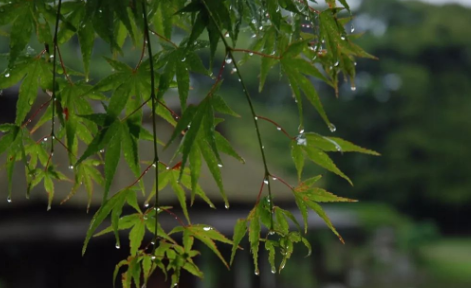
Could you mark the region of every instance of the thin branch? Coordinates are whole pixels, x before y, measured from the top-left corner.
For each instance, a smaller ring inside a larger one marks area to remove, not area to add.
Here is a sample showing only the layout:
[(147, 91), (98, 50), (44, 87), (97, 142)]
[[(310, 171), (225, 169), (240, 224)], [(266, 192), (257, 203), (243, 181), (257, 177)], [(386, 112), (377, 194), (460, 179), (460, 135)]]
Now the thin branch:
[[(154, 68), (152, 48), (150, 37), (147, 15), (147, 9), (145, 0), (141, 0), (143, 14), (145, 39), (147, 40), (147, 48), (149, 57), (150, 69), (151, 92), (152, 106), (152, 113), (153, 139), (154, 161), (152, 162), (156, 165), (155, 172), (155, 183), (158, 183), (159, 178), (158, 169), (159, 160), (157, 146), (157, 140), (156, 117), (156, 111), (158, 103), (158, 100), (155, 94), (155, 85)], [(159, 206), (159, 196), (158, 185), (156, 185), (155, 202), (154, 206), (158, 208)], [(158, 229), (158, 213), (156, 213), (156, 216), (154, 241), (155, 243), (157, 239)], [(154, 252), (156, 248), (154, 245)]]
[(137, 112), (142, 109), (142, 107), (152, 99), (150, 96), (147, 100), (142, 103), (135, 109), (130, 113), (124, 117), (121, 121), (122, 122), (126, 121), (128, 118)]
[(278, 177), (273, 174), (269, 175), (275, 180), (278, 180), (286, 186), (292, 190), (294, 190), (294, 187), (292, 186), (283, 179)]
[(61, 54), (60, 50), (58, 46), (56, 46), (57, 48), (57, 50), (61, 66), (63, 70), (64, 74), (68, 81), (71, 85), (74, 85), (71, 79), (68, 74), (63, 60)]
[(297, 137), (292, 137), (287, 131), (276, 122), (268, 118), (261, 116), (257, 115), (258, 119), (261, 119), (271, 123), (276, 126), (277, 130), (278, 130), (284, 133), (288, 138), (292, 140), (296, 138)]
[(145, 175), (147, 174), (151, 167), (153, 167), (154, 163), (153, 163), (149, 165), (134, 182), (127, 186), (126, 189), (128, 189), (132, 187), (138, 183), (144, 176)]
[[(35, 111), (31, 117), (29, 117), (27, 121), (23, 123), (22, 128), (26, 127), (29, 123), (31, 123), (33, 119), (37, 116), (40, 111), (51, 102), (52, 98), (50, 99), (44, 103)], [(29, 133), (32, 134), (34, 132), (33, 130)]]
[(275, 59), (280, 60), (281, 58), (280, 56), (276, 56), (262, 53), (257, 51), (253, 51), (248, 49), (235, 48), (231, 48), (232, 51), (235, 52), (242, 52), (250, 54), (258, 55), (263, 57)]
[(169, 43), (176, 48), (178, 48), (178, 45), (177, 44), (173, 42), (169, 39), (153, 30), (149, 29), (148, 29), (152, 34), (157, 36), (161, 39), (168, 43)]
[(134, 69), (134, 72), (137, 71), (142, 63), (145, 53), (146, 45), (146, 38), (144, 37), (141, 53), (140, 58), (138, 62), (138, 63)]
[[(206, 0), (202, 0), (202, 4), (203, 3), (218, 31), (221, 39), (224, 44), (229, 57), (231, 58), (234, 66), (236, 68), (238, 77), (243, 88), (243, 92), (250, 108), (255, 127), (258, 140), (259, 147), (261, 152), (265, 172), (264, 179), (266, 179), (268, 187), (268, 191), (270, 202), (270, 210), (273, 210), (273, 205), (271, 187), (269, 182), (270, 180), (268, 176), (270, 175), (264, 150), (264, 146), (262, 140), (257, 118), (250, 94), (249, 93), (245, 83), (243, 79), (235, 58), (233, 54), (233, 49), (226, 40), (222, 31), (214, 17), (206, 2)], [(270, 229), (273, 229), (273, 217), (271, 217), (271, 225)]]
[(51, 124), (51, 150), (45, 169), (47, 171), (50, 161), (54, 153), (55, 128), (55, 122), (54, 117), (55, 119), (56, 99), (57, 101), (56, 94), (56, 76), (57, 54), (57, 40), (59, 24), (60, 14), (62, 4), (62, 0), (59, 0), (58, 3), (56, 18), (54, 33), (53, 43), (54, 47), (53, 54), (53, 69), (52, 74), (53, 72), (52, 89), (52, 103), (53, 101)]

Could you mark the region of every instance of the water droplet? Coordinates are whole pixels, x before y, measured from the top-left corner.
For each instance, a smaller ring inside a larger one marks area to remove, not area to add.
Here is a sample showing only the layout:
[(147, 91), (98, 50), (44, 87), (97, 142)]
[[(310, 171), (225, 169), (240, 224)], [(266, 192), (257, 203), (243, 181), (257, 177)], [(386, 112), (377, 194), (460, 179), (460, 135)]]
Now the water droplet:
[(250, 37), (252, 38), (256, 38), (257, 36), (258, 35), (254, 34)]
[(307, 141), (305, 137), (303, 136), (305, 135), (300, 135), (296, 138), (297, 144), (297, 145), (304, 146), (308, 145), (307, 144)]
[(216, 165), (220, 168), (224, 167), (223, 166), (223, 165), (219, 163), (219, 164)]
[(178, 285), (178, 283), (174, 283), (173, 286), (173, 287), (177, 287)]
[(261, 32), (263, 30), (263, 26), (260, 26), (259, 29)]
[(270, 235), (274, 235), (275, 233), (275, 231), (271, 230), (267, 233)]
[(354, 66), (357, 66), (357, 62), (354, 62)]
[(355, 29), (353, 25), (352, 24), (350, 31), (352, 34), (355, 30)]
[(204, 227), (203, 230), (205, 231), (209, 231), (213, 229), (210, 227)]
[(249, 52), (249, 56), (253, 56), (255, 54), (253, 52)]
[(44, 137), (43, 140), (45, 142), (49, 139), (46, 137)]
[(236, 73), (237, 72), (237, 68), (233, 67), (232, 70), (233, 73)]
[(275, 128), (279, 131), (281, 131), (283, 129), (280, 127)]
[(276, 274), (276, 269), (272, 268), (271, 271), (272, 274)]
[(100, 8), (99, 11), (99, 13), (102, 13), (103, 12)]
[(351, 91), (356, 91), (356, 86), (352, 85), (351, 87)]
[(144, 207), (146, 208), (149, 207), (149, 203), (145, 202), (147, 203), (144, 203)]
[(7, 197), (7, 202), (10, 203), (12, 202), (12, 200), (10, 196)]
[(230, 207), (229, 203), (226, 203), (225, 205), (225, 209), (229, 209)]
[(50, 59), (54, 59), (54, 55), (52, 53), (49, 57)]
[(69, 170), (73, 170), (74, 168), (74, 166), (72, 165), (70, 165), (68, 166)]
[(286, 264), (286, 262), (283, 262), (280, 266), (280, 270), (284, 269)]
[(254, 24), (256, 24), (256, 20), (254, 19), (252, 19), (251, 23)]
[(225, 35), (226, 38), (230, 37), (230, 33), (227, 32)]
[(269, 183), (268, 179), (264, 179), (264, 184), (268, 185)]
[(339, 61), (337, 60), (334, 64), (335, 67), (339, 66)]
[(342, 35), (341, 37), (340, 37), (342, 41), (345, 41), (346, 39), (346, 37)]
[(159, 208), (154, 208), (154, 211), (155, 209), (158, 213), (162, 210)]
[(335, 132), (336, 130), (336, 126), (334, 124), (330, 123), (329, 123), (328, 127), (331, 132)]
[(276, 177), (272, 177), (272, 178), (273, 181), (277, 181), (277, 178)]
[(51, 139), (54, 140), (55, 138), (54, 134), (52, 137), (51, 135)]
[(87, 76), (85, 79), (85, 83), (86, 81), (88, 83), (90, 80)]
[(115, 246), (116, 249), (120, 249), (120, 245), (117, 243)]
[(51, 206), (52, 205), (48, 204), (47, 209), (47, 211), (50, 211), (51, 210)]
[(258, 121), (258, 117), (256, 116), (253, 118), (257, 121)]
[(264, 145), (262, 145), (262, 149), (264, 149)]
[(306, 130), (302, 129), (298, 132), (301, 134), (305, 132), (305, 131)]
[(100, 153), (104, 153), (105, 151), (105, 149), (103, 149), (99, 150)]
[(186, 57), (183, 57), (181, 61), (181, 62), (185, 62), (186, 61)]
[(5, 79), (6, 78), (10, 77), (10, 73), (7, 72), (5, 75)]
[(257, 268), (254, 272), (255, 275), (258, 276), (260, 275), (260, 272)]
[(232, 58), (229, 57), (229, 56), (225, 59), (225, 63), (227, 64), (231, 64), (232, 62)]

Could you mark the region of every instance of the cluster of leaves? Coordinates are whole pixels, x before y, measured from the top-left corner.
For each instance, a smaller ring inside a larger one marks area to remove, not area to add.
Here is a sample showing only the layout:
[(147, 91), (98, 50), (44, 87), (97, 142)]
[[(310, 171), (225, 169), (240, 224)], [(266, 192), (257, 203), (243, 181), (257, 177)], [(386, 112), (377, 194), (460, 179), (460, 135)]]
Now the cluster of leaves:
[[(340, 72), (354, 84), (355, 57), (373, 57), (352, 42), (357, 36), (346, 32), (344, 27), (352, 17), (340, 17), (342, 11), (350, 12), (347, 2), (340, 1), (343, 7), (337, 7), (334, 0), (325, 1), (329, 5), (323, 12), (306, 0), (280, 0), (272, 1), (250, 0), (177, 0), (173, 1), (121, 0), (87, 1), (30, 1), (14, 0), (0, 5), (0, 25), (9, 27), (0, 35), (8, 35), (10, 42), (7, 68), (0, 76), (0, 90), (21, 82), (14, 123), (1, 125), (0, 154), (7, 153), (6, 167), (9, 181), (9, 201), (11, 201), (12, 179), (15, 163), (20, 161), (26, 168), (27, 196), (32, 188), (42, 183), (49, 196), (49, 209), (53, 199), (55, 181), (71, 181), (73, 185), (68, 200), (84, 185), (91, 200), (94, 182), (103, 187), (103, 203), (93, 218), (86, 236), (83, 252), (99, 226), (109, 217), (112, 225), (96, 235), (114, 232), (116, 239), (116, 247), (120, 247), (118, 231), (130, 229), (130, 256), (118, 264), (115, 277), (122, 266), (128, 266), (122, 277), (123, 287), (141, 286), (157, 268), (170, 275), (172, 284), (176, 286), (182, 270), (203, 277), (193, 260), (199, 253), (193, 249), (194, 238), (206, 245), (229, 267), (214, 241), (233, 245), (231, 263), (247, 230), (257, 275), (260, 242), (265, 242), (272, 270), (276, 272), (275, 254), (277, 250), (282, 254), (279, 272), (293, 253), (293, 244), (301, 242), (311, 249), (303, 235), (307, 232), (307, 208), (311, 209), (319, 215), (336, 235), (340, 236), (318, 203), (353, 200), (338, 197), (314, 185), (319, 176), (301, 181), (305, 158), (350, 181), (336, 166), (326, 152), (356, 152), (377, 154), (341, 139), (303, 132), (303, 94), (319, 113), (332, 132), (336, 129), (327, 117), (311, 78), (315, 77), (337, 89)], [(191, 224), (187, 206), (187, 189), (191, 196), (191, 205), (197, 195), (214, 208), (213, 204), (197, 182), (204, 159), (220, 191), (227, 209), (229, 204), (225, 193), (220, 169), (222, 165), (220, 152), (244, 162), (227, 140), (214, 129), (223, 119), (219, 115), (237, 116), (218, 93), (225, 68), (230, 65), (242, 84), (243, 93), (253, 118), (264, 166), (262, 186), (254, 207), (246, 219), (237, 220), (233, 242), (206, 224)], [(257, 115), (239, 69), (254, 53), (261, 58), (260, 91), (270, 70), (277, 65), (289, 84), (299, 109), (299, 136), (290, 138), (292, 155), (299, 175), (299, 184), (294, 187), (270, 173), (258, 125), (259, 120), (264, 119), (278, 126), (275, 121)], [(162, 211), (174, 215), (169, 207), (159, 207), (159, 191), (168, 186), (174, 190), (187, 223), (177, 217), (180, 224), (167, 233), (160, 227), (158, 216)], [(109, 44), (112, 56), (106, 59), (113, 70), (112, 74), (91, 84), (89, 78), (91, 56), (97, 37)], [(292, 213), (274, 205), (271, 193), (270, 179), (280, 180), (292, 191), (304, 221), (304, 232)], [(214, 79), (214, 84), (196, 105), (188, 105), (191, 73), (198, 73)], [(59, 46), (75, 38), (79, 40), (84, 72), (72, 70), (62, 59)], [(110, 189), (122, 154), (136, 178), (135, 182), (109, 197)], [(133, 68), (119, 60), (126, 40), (142, 50), (140, 59)], [(67, 151), (70, 170), (74, 172), (74, 179), (68, 179), (54, 159), (54, 149), (58, 145)], [(169, 142), (159, 141), (156, 128), (157, 116), (175, 127)], [(179, 139), (180, 143), (170, 166), (159, 160), (158, 152)], [(179, 97), (181, 116), (166, 105), (164, 96), (176, 90)], [(140, 141), (150, 141), (154, 144), (153, 159), (142, 159), (138, 149)], [(35, 111), (31, 111), (39, 88), (51, 97)], [(225, 56), (215, 77), (212, 72), (218, 47), (223, 45)], [(147, 104), (151, 109), (153, 129), (149, 131), (143, 126), (144, 108)], [(150, 170), (155, 171), (155, 183), (152, 189), (146, 188), (141, 178)], [(250, 47), (238, 48), (239, 35), (253, 35)], [(45, 47), (39, 54), (33, 55), (30, 45), (33, 32), (35, 40)], [(34, 133), (43, 125), (51, 125), (49, 135), (39, 137)], [(139, 190), (147, 196), (143, 212), (137, 197)], [(130, 205), (137, 213), (122, 216), (124, 205)], [(144, 241), (146, 233), (153, 235), (153, 240), (146, 245)], [(202, 55), (208, 49), (210, 62), (205, 64)], [(174, 234), (182, 234), (181, 246), (174, 238)], [(100, 104), (105, 112), (99, 113), (92, 108)], [(262, 225), (267, 227), (266, 238), (261, 237)], [(261, 197), (264, 187), (268, 187), (268, 197)], [(235, 53), (244, 53), (237, 59)], [(289, 220), (296, 229), (290, 229)], [(154, 206), (148, 207), (153, 198)]]

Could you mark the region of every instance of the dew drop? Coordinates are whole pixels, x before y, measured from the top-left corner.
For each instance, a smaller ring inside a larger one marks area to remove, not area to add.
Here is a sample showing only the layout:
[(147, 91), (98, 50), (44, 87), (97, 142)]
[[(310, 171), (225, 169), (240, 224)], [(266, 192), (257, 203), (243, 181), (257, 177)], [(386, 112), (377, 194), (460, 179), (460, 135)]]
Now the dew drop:
[(275, 231), (271, 230), (267, 233), (270, 235), (274, 235), (275, 233)]
[(264, 179), (264, 184), (268, 185), (269, 183), (268, 179)]
[(296, 142), (297, 140), (297, 145), (304, 146), (308, 145), (307, 144), (307, 140), (303, 137), (305, 136), (301, 136), (301, 135), (297, 137)]
[(237, 72), (237, 68), (233, 67), (235, 68), (232, 68), (232, 72), (235, 73)]
[(356, 86), (352, 85), (351, 87), (351, 91), (356, 91)]
[(10, 203), (12, 202), (12, 200), (10, 196), (7, 197), (7, 202)]
[(120, 249), (120, 245), (117, 243), (115, 246), (116, 249)]
[(272, 177), (272, 178), (273, 181), (277, 181), (277, 178), (276, 177)]
[(230, 33), (226, 33), (225, 36), (226, 38), (230, 37)]
[(98, 151), (101, 153), (104, 153), (105, 151), (106, 150), (102, 149)]
[(229, 209), (230, 207), (229, 203), (226, 203), (225, 205), (225, 209)]
[(306, 130), (302, 129), (298, 132), (301, 134), (305, 132), (305, 131)]
[(50, 211), (51, 210), (51, 206), (52, 205), (48, 204), (47, 209), (47, 211)]
[(216, 165), (220, 168), (224, 167), (223, 166), (223, 165), (219, 163), (219, 164)]
[(68, 166), (69, 170), (73, 170), (74, 168), (74, 166), (72, 165), (70, 165)]
[(262, 145), (262, 149), (264, 149), (264, 145)]
[(272, 274), (276, 274), (276, 269), (272, 268), (271, 271)]
[(209, 231), (213, 229), (210, 227), (204, 227), (203, 230), (205, 231)]
[(283, 130), (280, 128), (282, 127), (280, 127), (275, 128), (279, 131)]
[(256, 38), (257, 36), (258, 35), (254, 34), (250, 37), (252, 38)]
[(330, 123), (329, 123), (328, 127), (331, 132), (335, 132), (336, 130), (336, 126), (334, 124)]
[(258, 276), (260, 275), (260, 272), (257, 268), (254, 272), (255, 275)]
[(183, 57), (181, 61), (181, 62), (185, 62), (186, 61), (186, 57)]
[(261, 32), (263, 30), (263, 26), (260, 26), (259, 29)]
[(231, 59), (233, 58), (228, 57), (225, 59), (225, 63), (227, 64), (231, 64), (233, 60)]
[(50, 59), (54, 59), (54, 55), (52, 53), (49, 57)]
[(151, 260), (155, 260), (156, 258), (157, 257), (153, 255), (152, 257), (151, 255)]
[(253, 118), (257, 121), (258, 121), (258, 117), (256, 116)]
[(253, 52), (249, 52), (249, 56), (253, 56), (255, 54)]
[(339, 66), (339, 61), (337, 60), (334, 64), (335, 67)]
[(254, 18), (251, 22), (252, 24), (256, 24), (256, 20)]
[(350, 31), (352, 34), (355, 30), (355, 29), (353, 25), (352, 24)]
[(45, 137), (43, 138), (43, 142), (45, 142), (49, 139), (46, 137)]
[(357, 66), (357, 62), (354, 62), (354, 66)]
[(5, 79), (6, 78), (10, 77), (10, 73), (7, 72), (5, 75)]
[(144, 203), (144, 207), (146, 208), (149, 207), (149, 203), (145, 202), (147, 203)]
[(340, 37), (342, 41), (345, 41), (346, 39), (346, 37), (342, 35), (341, 37)]

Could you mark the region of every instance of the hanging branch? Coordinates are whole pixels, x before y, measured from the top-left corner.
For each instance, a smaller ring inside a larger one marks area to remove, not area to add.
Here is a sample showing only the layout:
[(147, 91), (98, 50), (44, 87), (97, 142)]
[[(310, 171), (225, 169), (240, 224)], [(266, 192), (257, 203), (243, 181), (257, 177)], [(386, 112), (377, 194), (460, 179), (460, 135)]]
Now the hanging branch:
[[(243, 92), (250, 108), (251, 114), (253, 119), (258, 141), (259, 147), (261, 152), (264, 169), (264, 178), (263, 183), (268, 186), (268, 194), (270, 205), (270, 210), (273, 211), (273, 202), (270, 181), (269, 177), (270, 173), (268, 167), (263, 143), (261, 137), (260, 129), (258, 123), (258, 118), (254, 108), (252, 100), (244, 80), (243, 79), (235, 58), (233, 54), (233, 49), (226, 40), (224, 34), (218, 24), (207, 4), (206, 0), (202, 0), (203, 3), (220, 35), (220, 37), (225, 46), (227, 55), (231, 58), (235, 69), (236, 69), (241, 84), (243, 88)], [(271, 225), (270, 229), (273, 230), (273, 217), (271, 217)]]
[(55, 122), (54, 117), (55, 119), (56, 99), (57, 101), (56, 94), (56, 75), (57, 53), (57, 40), (59, 24), (60, 14), (62, 4), (62, 0), (59, 0), (57, 10), (55, 26), (53, 42), (53, 65), (52, 96), (52, 114), (51, 123), (52, 121), (51, 128), (51, 146), (50, 153), (45, 169), (46, 172), (54, 153), (55, 127)]
[[(158, 228), (158, 215), (157, 210), (159, 206), (159, 191), (158, 182), (159, 178), (158, 169), (159, 160), (157, 146), (157, 140), (156, 117), (156, 111), (158, 103), (155, 93), (154, 65), (153, 60), (152, 45), (151, 45), (149, 28), (148, 24), (146, 4), (144, 0), (141, 0), (143, 16), (144, 24), (144, 44), (147, 43), (147, 48), (149, 57), (150, 69), (151, 92), (152, 106), (152, 118), (153, 140), (154, 159), (153, 163), (155, 166), (155, 178), (156, 188), (154, 209), (156, 209), (155, 233), (153, 242), (156, 242), (157, 238)], [(156, 247), (155, 244), (153, 250), (155, 251)]]

